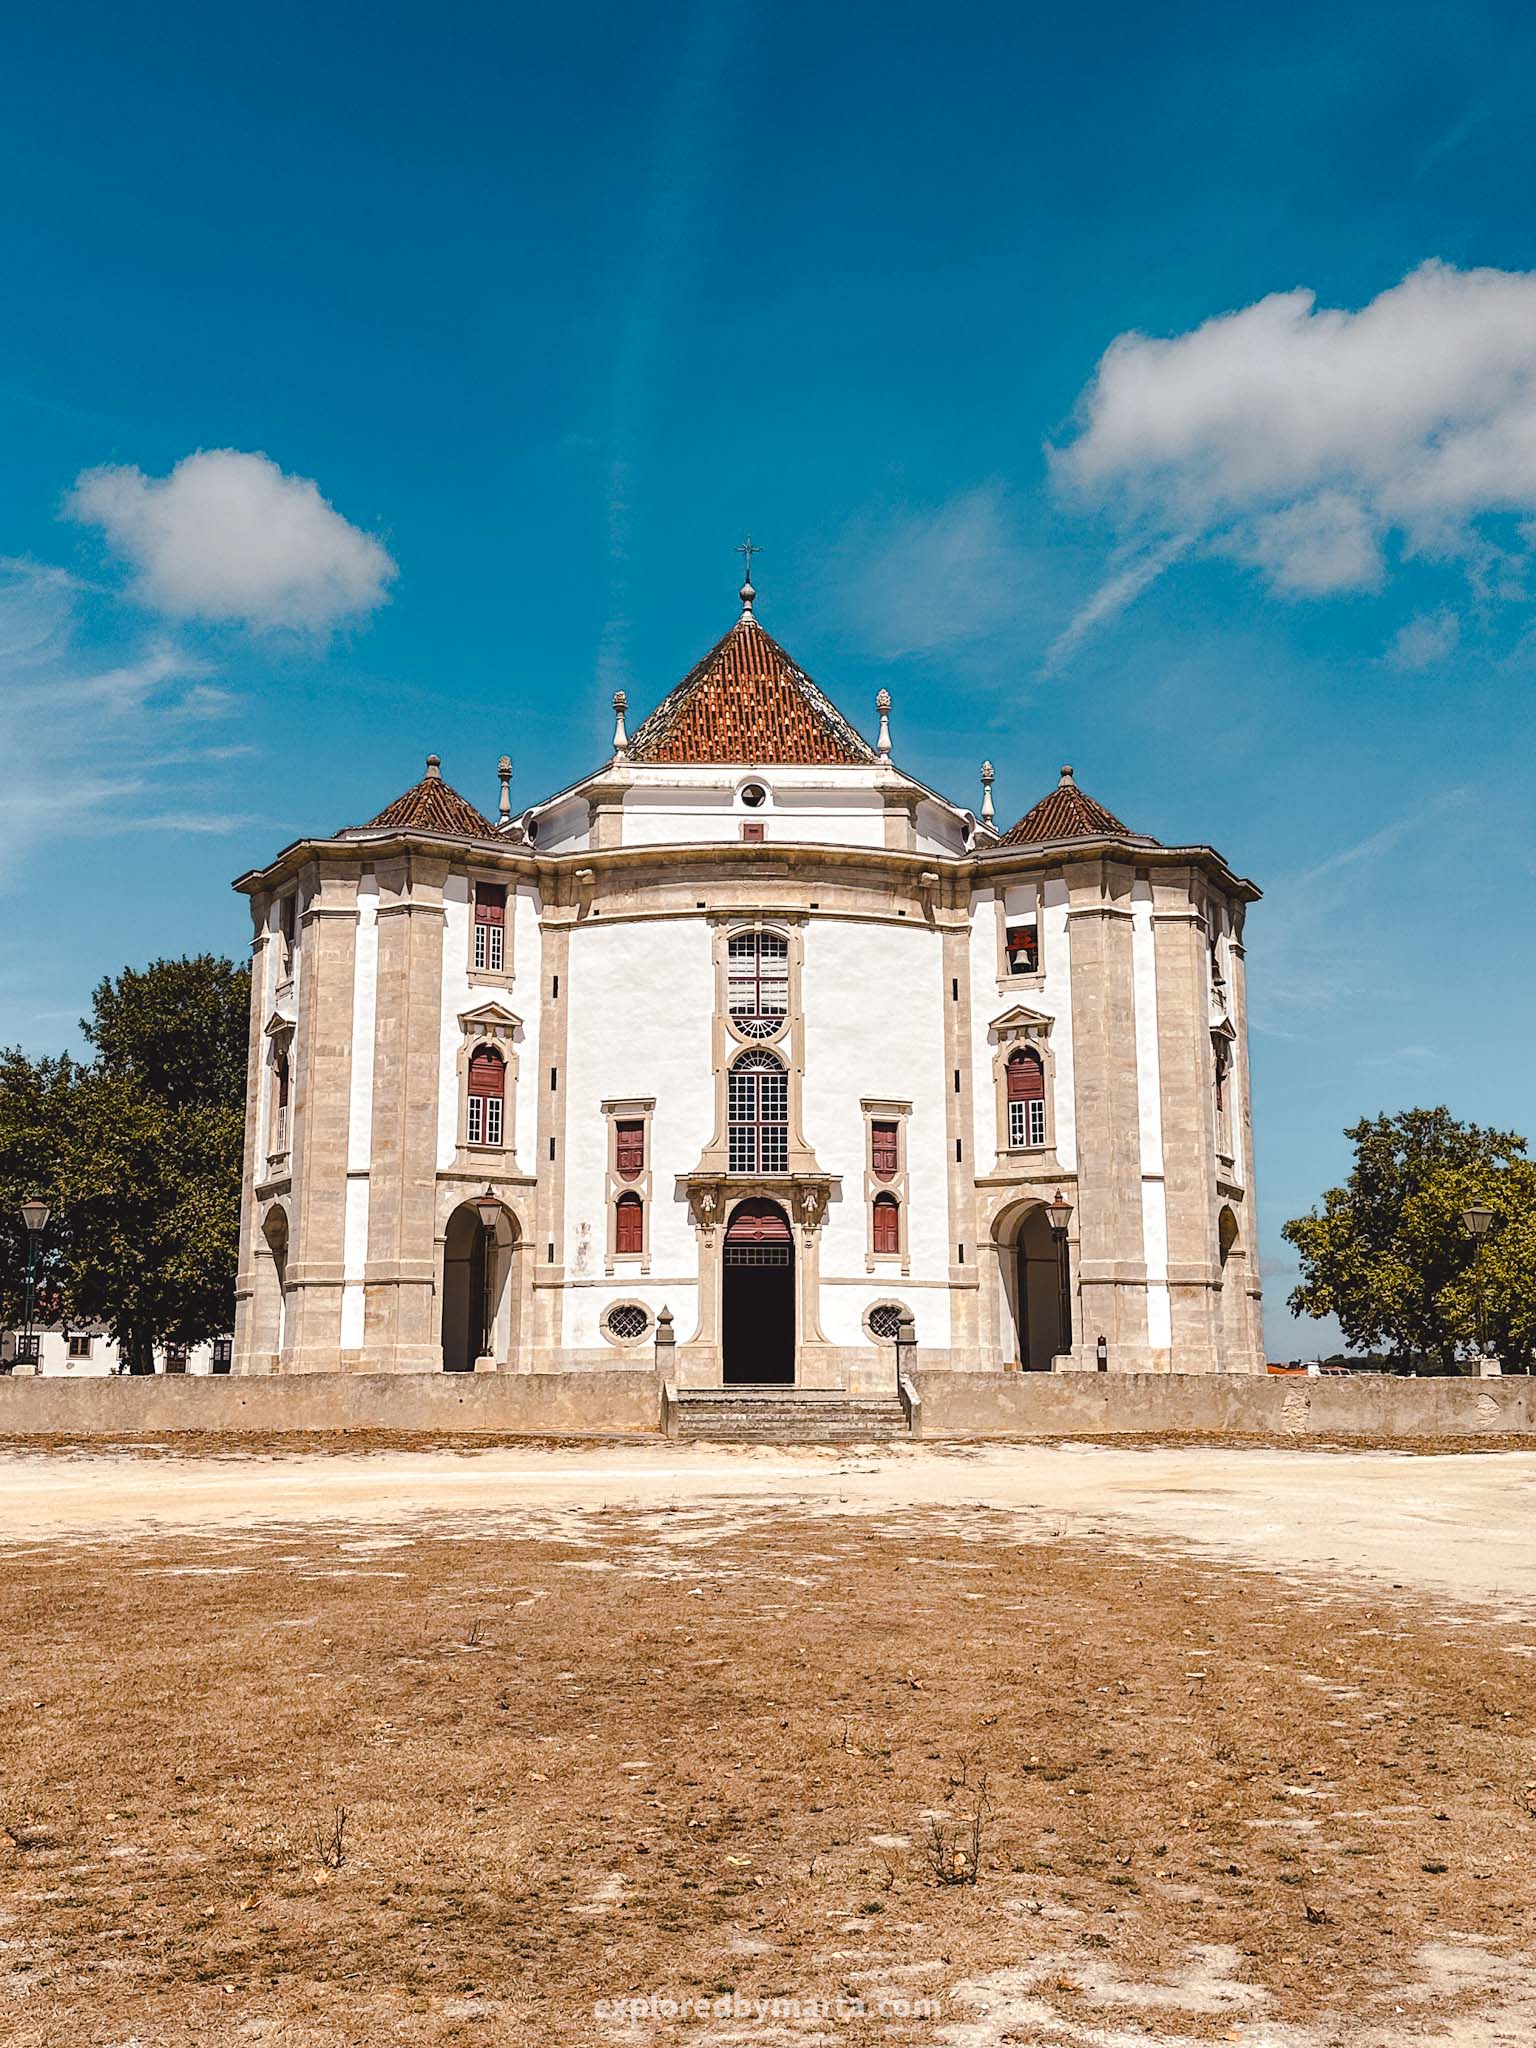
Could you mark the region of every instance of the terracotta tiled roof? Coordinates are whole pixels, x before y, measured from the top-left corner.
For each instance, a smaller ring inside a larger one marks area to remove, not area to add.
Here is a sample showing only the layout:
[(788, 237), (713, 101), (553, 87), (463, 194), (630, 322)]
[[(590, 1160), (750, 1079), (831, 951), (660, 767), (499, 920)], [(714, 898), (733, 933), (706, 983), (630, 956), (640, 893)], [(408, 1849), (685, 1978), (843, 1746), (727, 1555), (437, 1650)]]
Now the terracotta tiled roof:
[(879, 755), (748, 611), (634, 731), (627, 750), (628, 760), (643, 763), (715, 764), (878, 764)]
[(1062, 767), (1060, 783), (1002, 836), (1002, 845), (1038, 844), (1076, 838), (1099, 837), (1109, 835), (1142, 837), (1129, 834), (1126, 826), (1076, 785), (1072, 767)]
[(430, 755), (424, 777), (372, 819), (364, 830), (415, 829), (467, 838), (488, 839), (499, 836), (489, 821), (468, 801), (441, 779), (439, 756)]

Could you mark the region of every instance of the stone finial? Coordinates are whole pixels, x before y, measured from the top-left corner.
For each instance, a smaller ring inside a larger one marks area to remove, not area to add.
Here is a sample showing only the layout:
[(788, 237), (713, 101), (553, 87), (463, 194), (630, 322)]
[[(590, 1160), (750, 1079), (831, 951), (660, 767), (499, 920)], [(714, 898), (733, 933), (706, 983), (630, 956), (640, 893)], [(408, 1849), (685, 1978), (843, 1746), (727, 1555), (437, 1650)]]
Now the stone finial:
[(500, 784), (499, 807), (499, 819), (503, 828), (509, 827), (511, 818), (510, 785), (512, 777), (512, 764), (510, 756), (503, 754), (498, 763), (498, 773)]
[(990, 761), (984, 761), (981, 766), (980, 775), (982, 790), (981, 818), (985, 825), (993, 826), (995, 818), (995, 810), (993, 797), (994, 767)]
[(753, 608), (756, 593), (751, 580), (751, 564), (753, 556), (763, 551), (748, 534), (744, 542), (735, 551), (743, 555), (745, 563), (745, 577), (739, 593), (743, 608), (741, 621), (755, 623)]
[(1060, 771), (1060, 786), (1069, 786), (1074, 784), (1074, 768), (1069, 764), (1062, 764)]
[(627, 707), (627, 695), (622, 689), (615, 692), (612, 701), (612, 706), (615, 716), (615, 727), (613, 744), (615, 756), (620, 757), (627, 753), (628, 745), (625, 718)]
[(877, 742), (877, 750), (883, 759), (889, 759), (891, 751), (891, 739), (889, 725), (889, 716), (892, 702), (889, 691), (883, 688), (878, 693), (875, 701), (879, 722), (879, 732)]
[(426, 756), (426, 779), (433, 780), (441, 780), (441, 765), (440, 756), (434, 753)]

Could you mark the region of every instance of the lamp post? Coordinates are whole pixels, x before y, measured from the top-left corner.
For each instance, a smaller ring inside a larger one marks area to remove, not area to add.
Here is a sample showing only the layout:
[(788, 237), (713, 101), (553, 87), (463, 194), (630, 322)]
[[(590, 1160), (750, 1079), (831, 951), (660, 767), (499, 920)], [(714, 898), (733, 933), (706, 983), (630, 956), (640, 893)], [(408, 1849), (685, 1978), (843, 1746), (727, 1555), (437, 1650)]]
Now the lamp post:
[(1482, 1243), (1488, 1238), (1495, 1220), (1495, 1211), (1483, 1205), (1475, 1204), (1463, 1209), (1461, 1216), (1462, 1232), (1473, 1244), (1472, 1269), (1476, 1331), (1480, 1371), (1487, 1352), (1485, 1329), (1483, 1287), (1481, 1269), (1477, 1254)]
[(1058, 1188), (1047, 1210), (1057, 1254), (1058, 1284), (1059, 1353), (1070, 1353), (1072, 1346), (1072, 1326), (1070, 1280), (1070, 1257), (1066, 1232), (1074, 1209)]
[(38, 1361), (33, 1356), (34, 1316), (36, 1289), (35, 1277), (39, 1253), (50, 1215), (49, 1203), (39, 1198), (33, 1198), (21, 1204), (21, 1213), (27, 1237), (27, 1250), (24, 1325), (24, 1352), (27, 1359), (36, 1368)]
[(488, 1183), (484, 1193), (474, 1199), (482, 1227), (482, 1252), (483, 1282), (480, 1305), (481, 1319), (481, 1343), (477, 1350), (477, 1357), (489, 1354), (491, 1345), (492, 1297), (494, 1254), (497, 1228), (503, 1207)]

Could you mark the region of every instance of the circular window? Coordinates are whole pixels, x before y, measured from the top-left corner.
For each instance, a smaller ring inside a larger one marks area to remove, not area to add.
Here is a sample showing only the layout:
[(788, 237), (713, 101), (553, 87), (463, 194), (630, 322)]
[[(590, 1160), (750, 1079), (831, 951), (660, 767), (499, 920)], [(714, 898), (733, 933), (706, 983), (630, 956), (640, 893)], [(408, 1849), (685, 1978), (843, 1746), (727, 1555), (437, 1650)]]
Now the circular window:
[(755, 809), (762, 806), (767, 798), (767, 792), (764, 786), (758, 783), (749, 783), (740, 790), (740, 800), (744, 806)]
[(894, 1342), (899, 1334), (904, 1308), (900, 1303), (884, 1302), (875, 1305), (866, 1313), (865, 1324), (870, 1335), (882, 1342)]
[(650, 1321), (649, 1312), (641, 1305), (630, 1302), (622, 1302), (611, 1306), (604, 1319), (604, 1328), (607, 1335), (616, 1342), (632, 1342), (644, 1337), (649, 1327)]

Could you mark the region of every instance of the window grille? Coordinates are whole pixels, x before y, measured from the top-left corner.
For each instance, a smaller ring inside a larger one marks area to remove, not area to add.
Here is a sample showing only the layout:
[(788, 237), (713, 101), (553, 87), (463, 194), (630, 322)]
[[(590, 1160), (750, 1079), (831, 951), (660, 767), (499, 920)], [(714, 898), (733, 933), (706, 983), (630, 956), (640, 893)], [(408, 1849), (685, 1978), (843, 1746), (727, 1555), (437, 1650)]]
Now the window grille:
[(769, 1053), (748, 1053), (731, 1071), (728, 1082), (728, 1166), (731, 1173), (782, 1173), (787, 1171), (788, 1079), (785, 1069)]
[(792, 1265), (792, 1245), (782, 1242), (770, 1242), (766, 1243), (747, 1241), (732, 1242), (728, 1240), (724, 1249), (724, 1264), (733, 1267), (757, 1267), (784, 1268)]
[(898, 1142), (898, 1130), (895, 1122), (880, 1121), (871, 1124), (871, 1170), (877, 1178), (888, 1181), (894, 1179), (899, 1169)]
[(898, 1303), (880, 1303), (870, 1310), (867, 1320), (871, 1333), (879, 1339), (894, 1342), (898, 1336), (903, 1312)]
[(638, 1195), (626, 1194), (619, 1197), (615, 1206), (615, 1252), (621, 1255), (641, 1254), (644, 1249), (644, 1227), (643, 1206)]
[(648, 1311), (637, 1303), (620, 1303), (609, 1309), (605, 1320), (607, 1329), (610, 1335), (622, 1341), (633, 1341), (643, 1336), (649, 1325)]
[(728, 1008), (732, 1023), (743, 1036), (760, 1039), (771, 1037), (781, 1029), (788, 1012), (789, 980), (788, 941), (777, 933), (736, 933), (728, 941)]
[(876, 1254), (900, 1254), (900, 1211), (896, 1198), (891, 1195), (876, 1196), (873, 1206), (873, 1249)]

